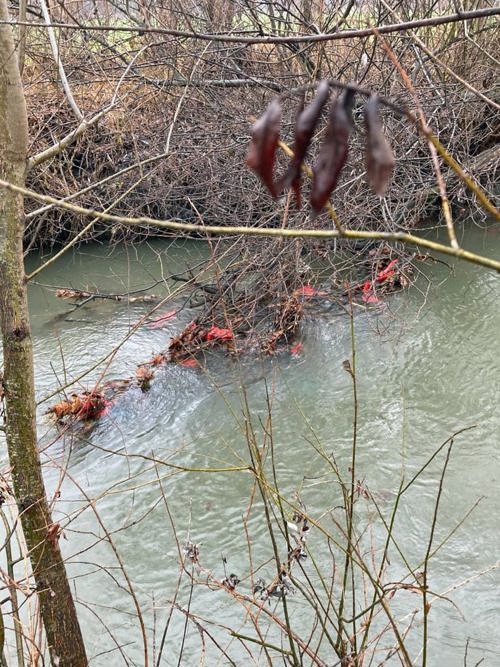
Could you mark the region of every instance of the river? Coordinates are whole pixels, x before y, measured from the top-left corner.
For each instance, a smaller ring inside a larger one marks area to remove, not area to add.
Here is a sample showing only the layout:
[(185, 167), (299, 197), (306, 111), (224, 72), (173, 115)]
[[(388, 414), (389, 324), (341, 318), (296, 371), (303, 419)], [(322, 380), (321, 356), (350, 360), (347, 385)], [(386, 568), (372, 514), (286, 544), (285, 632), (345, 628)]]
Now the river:
[[(88, 387), (104, 372), (107, 378), (132, 377), (136, 364), (160, 350), (193, 317), (187, 309), (158, 328), (142, 327), (127, 340), (130, 328), (152, 305), (98, 300), (67, 315), (72, 304), (55, 297), (53, 289), (31, 284), (29, 296), (34, 340), (40, 443), (49, 489), (59, 488), (61, 469), (67, 465), (55, 516), (66, 527), (61, 543), (75, 588), (91, 665), (143, 665), (142, 632), (127, 582), (106, 537), (110, 535), (143, 612), (151, 665), (156, 664), (171, 601), (206, 619), (201, 623), (224, 648), (226, 656), (190, 622), (184, 640), (185, 614), (175, 610), (165, 638), (160, 665), (253, 664), (245, 649), (217, 624), (254, 637), (243, 608), (230, 594), (205, 581), (235, 572), (241, 581), (237, 590), (249, 595), (250, 552), (256, 574), (270, 581), (274, 574), (271, 543), (258, 497), (245, 523), (253, 481), (248, 471), (202, 472), (211, 469), (247, 467), (250, 458), (244, 434), (244, 404), (246, 399), (259, 443), (267, 411), (266, 390), (272, 405), (273, 450), (281, 495), (293, 503), (297, 490), (314, 522), (310, 532), (310, 557), (301, 564), (315, 582), (314, 562), (327, 578), (331, 576), (331, 557), (320, 526), (335, 538), (342, 496), (330, 463), (333, 456), (344, 479), (350, 480), (353, 404), (351, 378), (341, 364), (351, 356), (350, 319), (334, 313), (305, 321), (299, 338), (304, 344), (299, 354), (237, 361), (214, 354), (204, 370), (170, 365), (159, 371), (148, 394), (131, 387), (90, 434), (60, 437), (44, 413), (54, 400), (51, 392), (95, 367), (75, 386)], [(408, 480), (453, 433), (471, 427), (455, 437), (443, 485), (432, 550), (444, 543), (429, 561), (428, 582), (430, 590), (448, 599), (433, 598), (429, 616), (429, 667), (452, 667), (465, 664), (500, 665), (500, 574), (500, 495), (497, 488), (500, 474), (500, 276), (469, 263), (423, 264), (416, 285), (387, 299), (381, 308), (357, 310), (354, 319), (359, 410), (356, 475), (361, 491), (356, 507), (356, 528), (364, 534), (359, 547), (369, 544), (375, 561), (386, 536), (371, 498), (388, 520), (401, 479)], [(202, 242), (155, 242), (133, 246), (91, 245), (65, 255), (36, 278), (45, 285), (121, 293), (144, 287), (202, 260), (207, 252)], [(395, 541), (412, 569), (423, 568), (446, 446), (402, 497), (394, 529)], [(394, 586), (391, 605), (402, 632), (413, 619), (406, 643), (415, 666), (421, 664), (422, 605), (419, 591)], [(494, 257), (500, 254), (499, 226), (469, 227), (463, 239), (467, 247)], [(311, 631), (312, 613), (299, 591), (286, 597), (293, 627), (305, 636)], [(177, 591), (179, 568), (179, 549), (188, 541), (198, 546), (200, 555), (193, 589), (184, 575)], [(410, 583), (401, 554), (391, 545), (384, 581)], [(374, 666), (386, 659), (394, 640), (387, 634), (378, 642)], [(370, 599), (370, 590), (357, 578), (359, 609)], [(164, 296), (179, 285), (168, 281), (149, 290)], [(328, 665), (338, 664), (323, 642), (322, 654)], [(257, 664), (267, 664), (254, 643), (250, 645)], [(41, 255), (28, 257), (28, 269), (40, 264)], [(277, 534), (278, 550), (286, 556), (283, 536)], [(115, 356), (97, 365), (123, 340)], [(377, 617), (374, 627), (383, 628), (388, 620)], [(270, 631), (267, 640), (272, 644), (281, 641)], [(265, 608), (281, 610), (280, 600)], [(161, 462), (195, 470), (181, 471)], [(383, 664), (401, 664), (395, 656)], [(185, 658), (178, 662), (182, 640)], [(277, 652), (273, 664), (282, 664)]]

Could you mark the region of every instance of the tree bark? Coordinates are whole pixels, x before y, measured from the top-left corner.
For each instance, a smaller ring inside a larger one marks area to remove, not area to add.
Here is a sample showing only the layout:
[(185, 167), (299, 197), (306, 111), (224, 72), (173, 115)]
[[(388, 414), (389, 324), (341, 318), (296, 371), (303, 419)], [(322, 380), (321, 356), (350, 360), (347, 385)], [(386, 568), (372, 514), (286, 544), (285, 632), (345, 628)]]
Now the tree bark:
[[(83, 640), (70, 587), (58, 541), (58, 527), (53, 525), (44, 485), (37, 446), (32, 347), (22, 252), (24, 213), (22, 196), (3, 189), (0, 193), (0, 324), (3, 345), (6, 424), (6, 440), (12, 475), (12, 485), (29, 554), (52, 665), (56, 667), (85, 667), (87, 662)], [(25, 183), (28, 134), (26, 107), (11, 26), (5, 24), (9, 19), (6, 0), (0, 0), (0, 172), (2, 179), (21, 186)]]

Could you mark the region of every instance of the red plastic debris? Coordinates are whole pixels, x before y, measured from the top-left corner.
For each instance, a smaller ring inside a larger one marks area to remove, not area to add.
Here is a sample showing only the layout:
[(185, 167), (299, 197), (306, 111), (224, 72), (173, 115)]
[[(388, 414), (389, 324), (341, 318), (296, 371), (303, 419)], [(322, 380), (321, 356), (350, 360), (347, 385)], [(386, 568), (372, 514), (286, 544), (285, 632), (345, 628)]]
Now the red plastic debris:
[(162, 327), (167, 321), (171, 319), (177, 314), (177, 310), (171, 310), (167, 312), (152, 320), (147, 326), (152, 329)]
[(369, 304), (375, 304), (380, 303), (380, 299), (375, 295), (373, 288), (372, 282), (370, 280), (366, 280), (362, 287), (362, 302)]
[(383, 282), (391, 278), (397, 274), (394, 268), (399, 261), (396, 259), (390, 262), (384, 269), (377, 274), (377, 282)]
[(298, 355), (302, 349), (303, 345), (303, 343), (302, 342), (298, 342), (298, 343), (291, 347), (290, 352), (293, 355)]
[(376, 304), (381, 303), (381, 301), (375, 294), (371, 293), (364, 293), (362, 296), (362, 300), (364, 303), (371, 304)]
[(363, 293), (365, 293), (371, 291), (372, 287), (372, 282), (369, 280), (368, 280), (363, 283), (362, 289)]
[(306, 284), (299, 288), (294, 291), (294, 294), (298, 296), (310, 297), (318, 295), (318, 293), (316, 289), (310, 285)]
[(231, 329), (224, 328), (220, 328), (215, 326), (213, 326), (207, 331), (206, 338), (207, 341), (213, 340), (224, 341), (228, 341), (233, 339), (234, 335)]
[(191, 368), (197, 368), (199, 365), (198, 360), (190, 358), (192, 359), (186, 359), (179, 362), (179, 366), (180, 365)]

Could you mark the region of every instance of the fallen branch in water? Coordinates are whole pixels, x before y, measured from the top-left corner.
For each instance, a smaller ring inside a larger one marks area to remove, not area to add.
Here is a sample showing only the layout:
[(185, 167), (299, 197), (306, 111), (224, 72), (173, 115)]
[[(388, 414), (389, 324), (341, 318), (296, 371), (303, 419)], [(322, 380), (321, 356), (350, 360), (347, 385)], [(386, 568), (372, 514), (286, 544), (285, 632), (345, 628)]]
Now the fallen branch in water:
[(107, 299), (120, 302), (125, 301), (128, 303), (146, 303), (158, 300), (160, 297), (154, 294), (150, 294), (139, 296), (133, 296), (118, 294), (112, 294), (94, 293), (67, 288), (56, 289), (55, 296), (59, 298), (66, 299), (84, 300), (86, 302), (96, 299)]
[[(99, 419), (108, 414), (116, 399), (132, 388), (137, 387), (143, 392), (149, 391), (158, 369), (172, 363), (194, 369), (202, 367), (200, 356), (210, 351), (219, 350), (231, 355), (259, 351), (269, 356), (283, 350), (295, 357), (302, 352), (303, 343), (296, 337), (305, 312), (315, 311), (317, 300), (337, 302), (339, 298), (338, 290), (318, 289), (310, 284), (304, 283), (285, 296), (274, 295), (274, 300), (268, 304), (273, 313), (269, 328), (256, 333), (254, 328), (239, 327), (243, 319), (237, 316), (231, 321), (227, 321), (227, 309), (219, 294), (212, 294), (213, 302), (208, 302), (203, 312), (185, 326), (180, 333), (172, 337), (165, 348), (137, 366), (133, 377), (99, 382), (91, 389), (72, 394), (50, 407), (46, 412), (59, 425), (70, 426), (81, 424), (86, 434)], [(382, 296), (408, 284), (408, 280), (398, 259), (392, 259), (389, 254), (378, 265), (376, 273), (370, 278), (347, 285), (338, 286), (343, 296), (359, 294), (359, 307), (380, 306)], [(179, 311), (172, 309), (149, 322), (149, 329), (159, 328), (176, 316)], [(85, 298), (86, 292), (67, 289), (64, 298)]]

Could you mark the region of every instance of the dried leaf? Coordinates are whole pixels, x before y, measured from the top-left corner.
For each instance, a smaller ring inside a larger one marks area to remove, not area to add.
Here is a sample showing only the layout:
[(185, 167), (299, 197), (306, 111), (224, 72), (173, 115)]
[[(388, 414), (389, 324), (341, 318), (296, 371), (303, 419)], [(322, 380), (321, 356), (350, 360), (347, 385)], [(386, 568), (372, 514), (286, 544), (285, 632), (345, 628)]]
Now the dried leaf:
[(79, 394), (72, 394), (69, 400), (64, 400), (60, 402), (48, 409), (48, 413), (53, 414), (59, 422), (66, 417), (74, 416), (76, 420), (95, 420), (107, 413), (109, 407), (111, 402), (104, 397), (100, 392), (92, 391), (84, 391)]
[(366, 104), (364, 112), (365, 125), (367, 133), (366, 158), (366, 167), (367, 179), (370, 186), (379, 196), (384, 195), (390, 182), (395, 164), (395, 158), (389, 143), (383, 133), (382, 129), (382, 125), (379, 114), (379, 96), (373, 95)]
[(58, 421), (59, 420), (71, 414), (72, 414), (72, 402), (64, 400), (50, 407), (47, 412), (54, 415)]
[(252, 129), (252, 137), (246, 161), (247, 165), (254, 170), (264, 183), (274, 198), (278, 196), (278, 188), (273, 179), (273, 173), (276, 154), (276, 150), (278, 145), (281, 117), (281, 105), (278, 99), (274, 99), (269, 105), (265, 112), (255, 123)]
[(159, 297), (153, 294), (146, 294), (148, 295), (143, 295), (139, 296), (131, 297), (128, 298), (128, 303), (146, 303), (155, 301), (159, 299)]
[(315, 96), (311, 103), (305, 108), (301, 108), (297, 117), (295, 128), (294, 149), (293, 147), (294, 154), (286, 173), (282, 180), (280, 190), (290, 187), (294, 190), (296, 198), (297, 207), (300, 208), (301, 202), (300, 190), (301, 174), (301, 168), (314, 133), (320, 118), (322, 110), (330, 94), (330, 88), (327, 80), (322, 80), (319, 85)]
[(338, 96), (331, 105), (326, 136), (313, 169), (313, 176), (311, 192), (311, 204), (315, 213), (319, 213), (327, 202), (330, 195), (335, 188), (340, 174), (348, 156), (348, 142), (352, 126), (351, 112), (354, 96), (354, 91), (348, 89)]
[(353, 376), (353, 373), (350, 361), (347, 359), (342, 362), (342, 366), (345, 371), (352, 376)]
[(352, 114), (356, 93), (354, 89), (350, 88), (346, 88), (341, 96), (341, 100), (343, 107), (348, 119), (350, 126), (351, 131), (354, 125)]
[(162, 364), (166, 361), (166, 357), (164, 353), (159, 353), (155, 355), (148, 361), (144, 363), (147, 364), (154, 366), (158, 366)]
[(81, 407), (76, 414), (76, 419), (87, 420), (92, 420), (97, 419), (107, 413), (111, 401), (106, 400), (104, 396), (98, 392), (83, 392), (82, 397), (82, 402)]
[(151, 381), (154, 377), (154, 371), (146, 366), (139, 366), (135, 372), (137, 383), (140, 388), (144, 393), (150, 389)]
[(61, 533), (61, 527), (59, 523), (51, 523), (47, 529), (47, 538), (52, 545), (53, 548), (55, 548)]
[(222, 585), (226, 588), (231, 591), (235, 590), (237, 585), (240, 583), (240, 579), (233, 573), (232, 572), (229, 576), (224, 578), (221, 582)]

